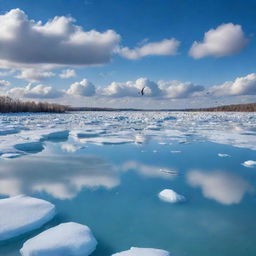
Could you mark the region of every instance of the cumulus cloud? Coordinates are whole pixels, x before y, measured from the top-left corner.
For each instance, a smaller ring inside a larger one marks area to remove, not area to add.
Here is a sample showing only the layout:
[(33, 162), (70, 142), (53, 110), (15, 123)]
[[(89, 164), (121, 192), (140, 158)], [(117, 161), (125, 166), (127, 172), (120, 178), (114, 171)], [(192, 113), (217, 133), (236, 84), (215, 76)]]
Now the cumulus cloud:
[(129, 59), (138, 59), (146, 56), (155, 55), (176, 55), (180, 44), (180, 42), (174, 38), (170, 38), (172, 39), (165, 39), (159, 42), (148, 43), (140, 47), (138, 47), (131, 49), (127, 47), (120, 48), (119, 50), (119, 54), (123, 57)]
[(126, 97), (130, 96), (133, 97), (141, 96), (140, 92), (144, 87), (145, 89), (145, 96), (149, 96), (151, 97), (155, 96), (159, 96), (161, 95), (161, 91), (156, 83), (146, 78), (140, 78), (135, 81), (129, 81), (121, 83), (117, 82), (112, 82), (109, 86), (105, 88), (103, 92), (106, 96), (119, 97)]
[(121, 83), (113, 82), (103, 90), (103, 94), (113, 97), (141, 97), (140, 91), (144, 88), (144, 97), (172, 98), (173, 99), (182, 98), (186, 98), (192, 96), (196, 93), (204, 90), (204, 86), (196, 85), (190, 82), (170, 81), (163, 81), (155, 82), (150, 80), (146, 78), (140, 78), (135, 81), (130, 81)]
[(163, 92), (165, 96), (165, 97), (170, 98), (174, 98), (172, 99), (179, 98), (186, 98), (191, 96), (198, 92), (203, 91), (204, 89), (204, 87), (200, 85), (194, 85), (193, 83), (189, 82), (182, 82), (174, 80), (175, 81), (169, 81), (167, 82), (163, 81), (159, 81), (158, 83), (160, 88)]
[(110, 61), (112, 54), (118, 45), (121, 37), (113, 30), (108, 30), (102, 33), (94, 30), (84, 31), (82, 27), (74, 25), (74, 19), (69, 17), (55, 17), (44, 24), (40, 21), (29, 20), (26, 14), (21, 9), (12, 9), (12, 10), (0, 16), (0, 43), (1, 47), (0, 56), (0, 66), (5, 67), (20, 67), (21, 63), (26, 65), (33, 64), (68, 65), (84, 65), (86, 66), (102, 64)]
[(234, 80), (235, 81), (226, 82), (221, 85), (213, 86), (213, 87), (209, 89), (209, 92), (217, 96), (236, 95), (256, 95), (256, 73), (252, 73), (243, 77), (239, 77)]
[(0, 80), (0, 87), (2, 87), (9, 86), (11, 83), (9, 81), (5, 80)]
[(204, 34), (204, 38), (202, 42), (195, 41), (192, 46), (189, 52), (189, 55), (196, 59), (199, 59), (208, 56), (219, 57), (228, 56), (234, 54), (238, 52), (245, 47), (248, 42), (248, 40), (245, 36), (241, 26), (230, 23), (226, 23), (228, 24), (223, 24), (219, 26), (215, 29), (210, 30)]
[(16, 78), (21, 79), (28, 80), (26, 81), (33, 82), (38, 82), (43, 80), (47, 78), (49, 78), (54, 76), (56, 75), (52, 72), (48, 71), (44, 71), (33, 68), (27, 68), (22, 70), (21, 70), (20, 74), (17, 75)]
[(73, 83), (67, 91), (67, 94), (73, 95), (84, 96), (91, 96), (95, 95), (96, 90), (95, 85), (90, 82), (86, 79), (81, 80), (83, 81)]
[(65, 69), (67, 70), (62, 70), (62, 71), (59, 76), (60, 76), (60, 78), (64, 79), (73, 78), (71, 77), (76, 77), (76, 73), (74, 69)]
[(218, 171), (213, 172), (195, 171), (188, 172), (187, 180), (190, 185), (194, 187), (201, 187), (204, 197), (214, 200), (222, 204), (228, 205), (240, 203), (246, 193), (252, 192), (252, 188), (250, 184), (246, 181), (237, 175), (226, 172), (222, 172)]
[(63, 96), (63, 92), (57, 90), (50, 86), (45, 86), (40, 84), (33, 87), (30, 83), (28, 86), (24, 87), (17, 87), (10, 89), (7, 93), (9, 96), (17, 98), (23, 97), (24, 98), (28, 98), (49, 99), (58, 98)]

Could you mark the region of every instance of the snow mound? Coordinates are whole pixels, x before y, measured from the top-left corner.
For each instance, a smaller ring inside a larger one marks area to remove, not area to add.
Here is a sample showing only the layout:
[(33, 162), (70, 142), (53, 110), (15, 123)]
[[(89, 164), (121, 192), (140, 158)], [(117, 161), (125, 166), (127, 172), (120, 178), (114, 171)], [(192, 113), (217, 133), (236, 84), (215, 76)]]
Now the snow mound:
[(248, 160), (243, 163), (241, 164), (244, 166), (249, 168), (253, 168), (256, 167), (256, 161), (252, 160)]
[(26, 196), (22, 195), (18, 196), (0, 200), (0, 241), (9, 239), (20, 235), (38, 228), (40, 227), (54, 217), (55, 213), (55, 206), (47, 201)]
[(166, 189), (162, 190), (159, 194), (160, 195), (158, 195), (161, 200), (166, 202), (173, 203), (183, 202), (185, 201), (185, 197), (182, 195), (181, 195), (170, 189)]
[(92, 233), (89, 227), (73, 222), (64, 223), (45, 231), (34, 237), (25, 242), (21, 250), (20, 251), (23, 256), (62, 256), (66, 255), (73, 256), (87, 256), (91, 254), (96, 248), (97, 242)]
[(164, 250), (159, 249), (147, 248), (143, 248), (131, 247), (129, 250), (117, 253), (112, 255), (113, 256), (170, 256), (170, 253)]

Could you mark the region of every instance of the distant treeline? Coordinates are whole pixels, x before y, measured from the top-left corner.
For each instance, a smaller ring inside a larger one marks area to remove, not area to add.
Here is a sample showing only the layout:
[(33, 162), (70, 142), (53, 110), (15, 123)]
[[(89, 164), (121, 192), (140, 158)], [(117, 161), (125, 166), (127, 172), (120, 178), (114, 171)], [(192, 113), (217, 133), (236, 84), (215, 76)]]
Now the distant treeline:
[(9, 97), (4, 96), (0, 96), (0, 113), (8, 113), (31, 112), (38, 112), (59, 113), (63, 113), (67, 111), (160, 111), (164, 112), (169, 111), (181, 111), (198, 112), (202, 111), (213, 112), (256, 112), (256, 103), (244, 104), (239, 104), (220, 106), (207, 108), (187, 109), (135, 109), (131, 108), (123, 109), (114, 108), (94, 107), (72, 107), (64, 105), (52, 103), (42, 102), (26, 101), (24, 102), (19, 100), (15, 100)]
[(204, 112), (202, 111), (211, 112), (256, 112), (256, 103), (251, 103), (249, 104), (243, 104), (229, 105), (221, 106), (206, 108), (186, 109), (141, 109), (125, 108), (121, 109), (117, 108), (110, 108), (90, 107), (70, 107), (69, 106), (68, 111), (153, 111), (168, 112), (173, 111), (171, 112), (180, 111), (186, 112), (184, 111), (193, 112)]
[(59, 113), (63, 113), (68, 110), (68, 106), (58, 104), (42, 102), (26, 101), (24, 102), (19, 100), (15, 100), (9, 97), (4, 96), (0, 96), (0, 113), (10, 113), (31, 112), (44, 112)]
[(204, 111), (221, 112), (256, 112), (256, 103), (251, 103), (249, 104), (237, 104), (221, 106), (216, 107), (206, 108), (198, 109), (198, 111)]

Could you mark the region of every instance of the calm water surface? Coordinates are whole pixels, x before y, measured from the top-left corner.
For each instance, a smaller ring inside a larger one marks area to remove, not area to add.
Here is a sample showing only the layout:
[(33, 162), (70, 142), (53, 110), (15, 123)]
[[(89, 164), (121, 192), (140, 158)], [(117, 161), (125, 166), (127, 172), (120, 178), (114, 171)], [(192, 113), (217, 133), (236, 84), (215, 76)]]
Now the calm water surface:
[[(200, 255), (213, 256), (219, 255), (226, 256), (256, 256), (256, 199), (255, 195), (256, 179), (256, 168), (245, 168), (241, 163), (250, 159), (255, 160), (255, 151), (251, 149), (239, 148), (231, 145), (211, 142), (207, 140), (196, 140), (193, 135), (186, 142), (180, 141), (170, 141), (163, 143), (165, 137), (160, 141), (153, 138), (142, 143), (112, 144), (96, 145), (87, 143), (80, 147), (76, 147), (73, 138), (45, 142), (43, 151), (11, 159), (0, 159), (0, 192), (1, 198), (18, 194), (26, 194), (47, 200), (55, 204), (58, 212), (53, 220), (40, 229), (20, 237), (0, 243), (0, 255), (13, 256), (19, 255), (19, 250), (27, 239), (50, 227), (63, 222), (73, 221), (88, 225), (92, 230), (98, 242), (98, 246), (93, 256), (109, 256), (113, 253), (127, 249), (132, 246), (160, 248), (170, 251), (174, 256), (196, 256)], [(178, 204), (169, 204), (159, 200), (158, 193), (165, 188), (170, 188), (186, 197), (186, 202)], [(218, 157), (219, 153), (228, 154), (228, 157)]]

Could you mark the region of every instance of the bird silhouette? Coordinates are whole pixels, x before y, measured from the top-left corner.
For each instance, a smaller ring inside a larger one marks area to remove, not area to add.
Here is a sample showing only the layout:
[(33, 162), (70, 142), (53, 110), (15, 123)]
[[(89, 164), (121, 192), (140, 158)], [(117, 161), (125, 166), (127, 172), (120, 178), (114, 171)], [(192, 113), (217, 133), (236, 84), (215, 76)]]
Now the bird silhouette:
[(144, 91), (145, 87), (143, 87), (140, 93), (141, 93), (142, 97), (144, 95)]

